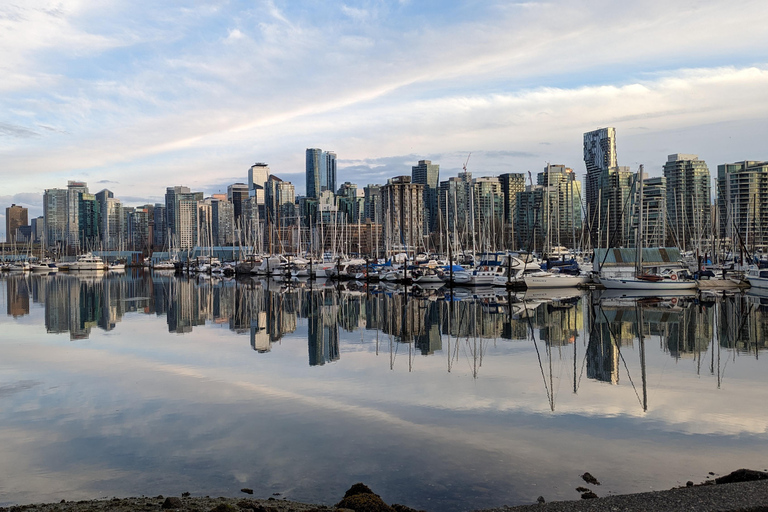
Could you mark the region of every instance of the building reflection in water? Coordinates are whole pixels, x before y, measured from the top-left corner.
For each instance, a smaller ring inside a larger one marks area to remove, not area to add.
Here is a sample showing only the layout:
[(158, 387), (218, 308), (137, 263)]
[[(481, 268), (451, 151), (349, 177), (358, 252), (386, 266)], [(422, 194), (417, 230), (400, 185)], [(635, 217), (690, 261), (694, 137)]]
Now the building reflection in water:
[(573, 358), (575, 392), (578, 350), (582, 352), (587, 378), (617, 385), (627, 377), (623, 353), (639, 350), (637, 340), (658, 340), (659, 348), (674, 359), (693, 359), (699, 371), (717, 372), (718, 349), (758, 355), (765, 347), (768, 331), (768, 298), (749, 294), (715, 299), (708, 302), (693, 298), (640, 300), (606, 297), (596, 294), (562, 296), (515, 295), (504, 292), (461, 291), (452, 296), (445, 291), (412, 293), (411, 289), (359, 286), (338, 287), (320, 282), (289, 287), (254, 279), (222, 280), (133, 271), (121, 274), (4, 275), (0, 283), (6, 287), (7, 314), (15, 318), (30, 314), (30, 301), (44, 306), (44, 323), (48, 333), (68, 333), (72, 340), (87, 339), (94, 327), (107, 331), (115, 329), (126, 314), (157, 315), (166, 319), (169, 332), (183, 334), (206, 324), (224, 325), (236, 334), (249, 335), (252, 350), (262, 353), (271, 352), (284, 336), (296, 332), (300, 322), (306, 321), (308, 364), (314, 367), (340, 360), (342, 333), (376, 331), (376, 339), (389, 340), (391, 368), (399, 346), (407, 345), (408, 357), (446, 355), (448, 372), (459, 358), (459, 349), (467, 350), (476, 377), (489, 344), (499, 341), (535, 343), (544, 374), (546, 358)]

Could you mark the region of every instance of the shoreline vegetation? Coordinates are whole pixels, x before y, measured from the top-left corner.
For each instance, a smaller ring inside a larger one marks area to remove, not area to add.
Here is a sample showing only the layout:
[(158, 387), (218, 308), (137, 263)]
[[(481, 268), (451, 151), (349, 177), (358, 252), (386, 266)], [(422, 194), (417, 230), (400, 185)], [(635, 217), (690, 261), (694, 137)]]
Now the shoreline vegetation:
[[(538, 510), (544, 512), (599, 511), (671, 511), (768, 512), (768, 471), (741, 469), (724, 476), (697, 484), (689, 481), (685, 487), (677, 487), (670, 490), (611, 496), (600, 498), (588, 487), (576, 488), (582, 495), (582, 500), (547, 503), (544, 497), (539, 497), (537, 504), (478, 510), (474, 512), (502, 512)], [(58, 503), (15, 505), (0, 508), (0, 512), (111, 512), (179, 510), (193, 512), (321, 512), (328, 511), (381, 512), (425, 512), (400, 504), (388, 505), (366, 485), (358, 482), (350, 488), (339, 502), (332, 506), (301, 503), (273, 497), (267, 499), (214, 497), (192, 497), (187, 491), (180, 497), (140, 497), (69, 501), (63, 500)], [(589, 473), (580, 475), (587, 485), (600, 486), (599, 481)], [(245, 488), (240, 491), (246, 494), (253, 494), (253, 490)]]

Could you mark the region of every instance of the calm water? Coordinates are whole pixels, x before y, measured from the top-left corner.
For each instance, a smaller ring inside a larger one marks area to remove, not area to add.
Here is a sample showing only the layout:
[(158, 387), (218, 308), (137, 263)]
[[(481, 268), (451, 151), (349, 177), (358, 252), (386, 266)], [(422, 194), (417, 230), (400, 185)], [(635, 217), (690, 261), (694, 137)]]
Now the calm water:
[(320, 284), (289, 289), (259, 280), (199, 280), (132, 272), (120, 275), (0, 276), (0, 335), (0, 505), (129, 495), (240, 495), (240, 487), (252, 487), (259, 498), (277, 493), (294, 500), (334, 504), (351, 484), (363, 480), (386, 500), (432, 511), (449, 511), (535, 502), (540, 494), (549, 500), (578, 498), (579, 475), (588, 470), (602, 482), (598, 495), (662, 489), (742, 467), (768, 468), (768, 373), (766, 343), (768, 300), (750, 294), (701, 303), (694, 297), (640, 301), (592, 293), (511, 295), (458, 289), (452, 299), (442, 291), (387, 289), (338, 289)]

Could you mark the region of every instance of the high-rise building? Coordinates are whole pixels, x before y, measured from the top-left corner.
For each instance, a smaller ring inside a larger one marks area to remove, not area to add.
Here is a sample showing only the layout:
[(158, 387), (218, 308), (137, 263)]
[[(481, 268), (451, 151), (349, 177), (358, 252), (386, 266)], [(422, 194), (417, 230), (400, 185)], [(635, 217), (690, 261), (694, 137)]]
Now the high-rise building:
[(212, 227), (215, 244), (219, 246), (231, 246), (235, 243), (234, 214), (234, 205), (225, 199), (212, 197)]
[(170, 245), (175, 248), (185, 249), (194, 247), (197, 243), (197, 202), (203, 199), (203, 192), (191, 192), (187, 186), (167, 187), (166, 196), (166, 225), (171, 236)]
[(153, 210), (154, 223), (153, 230), (153, 246), (158, 249), (167, 248), (168, 239), (167, 238), (166, 212), (165, 205), (160, 203), (155, 203)]
[(699, 159), (697, 155), (687, 154), (671, 154), (664, 166), (663, 171), (666, 182), (666, 204), (669, 223), (678, 245), (685, 250), (690, 250), (696, 247), (700, 247), (703, 239), (708, 239), (712, 231), (710, 214), (711, 198), (710, 172), (705, 162)]
[[(470, 195), (472, 187), (472, 175), (468, 172), (460, 172), (457, 177), (452, 177), (447, 180), (440, 183), (440, 187), (439, 198), (441, 215), (445, 216), (447, 221), (448, 233), (449, 238), (454, 240), (454, 245), (458, 243), (465, 247), (469, 234), (471, 204)], [(456, 236), (458, 240), (454, 239)]]
[(571, 248), (577, 247), (582, 232), (581, 191), (581, 185), (572, 169), (562, 165), (549, 165), (537, 177), (537, 183), (545, 188), (546, 195), (543, 215), (540, 218), (548, 220), (543, 228), (545, 238), (544, 251), (548, 250), (555, 246)]
[[(243, 206), (249, 198), (249, 186), (243, 183), (234, 183), (236, 184), (229, 185), (227, 191), (228, 200), (234, 205), (234, 219), (236, 224), (243, 225)], [(253, 196), (256, 197), (258, 201), (258, 195)], [(263, 190), (261, 195), (263, 198)]]
[[(642, 240), (641, 242), (644, 247), (663, 247), (668, 245), (667, 236), (667, 189), (665, 177), (644, 178), (643, 193), (643, 210), (642, 214), (643, 224)], [(634, 207), (634, 221), (633, 226), (636, 230), (638, 218), (637, 204)], [(637, 241), (633, 239), (632, 245), (636, 247)], [(632, 233), (636, 233), (635, 229)]]
[(616, 147), (616, 139), (615, 128), (609, 127), (585, 133), (583, 137), (584, 142), (583, 146), (584, 160), (586, 167), (585, 187), (587, 222), (591, 234), (596, 238), (596, 231), (594, 227), (601, 221), (600, 216), (604, 209), (599, 202), (603, 199), (599, 191), (605, 183), (607, 173), (618, 166)]
[(44, 240), (45, 232), (45, 225), (44, 218), (45, 217), (41, 216), (36, 218), (31, 219), (30, 223), (32, 235), (33, 242), (38, 243), (42, 242)]
[(296, 221), (295, 216), (295, 192), (294, 187), (291, 182), (284, 181), (272, 174), (266, 183), (265, 196), (267, 224), (281, 227), (295, 225)]
[(742, 244), (749, 251), (761, 250), (764, 252), (768, 251), (768, 161), (744, 161), (735, 163), (718, 165), (717, 190), (720, 236), (729, 240), (734, 251)]
[(89, 251), (99, 247), (100, 207), (95, 195), (84, 192), (79, 193), (78, 208), (78, 233), (77, 238), (79, 242), (81, 251)]
[(387, 184), (382, 187), (382, 197), (385, 237), (389, 242), (389, 246), (398, 251), (418, 251), (423, 243), (423, 219), (425, 212), (423, 197), (423, 191), (424, 185), (412, 183), (410, 176), (399, 176), (388, 180)]
[(412, 166), (412, 183), (424, 185), (425, 222), (424, 229), (425, 234), (433, 232), (438, 228), (439, 206), (438, 196), (439, 184), (439, 164), (432, 164), (430, 160), (420, 160), (417, 166)]
[(67, 187), (68, 194), (67, 203), (67, 238), (68, 242), (71, 247), (77, 247), (80, 245), (79, 236), (79, 226), (80, 216), (79, 212), (80, 198), (80, 194), (84, 193), (88, 193), (88, 188), (86, 182), (75, 181), (69, 180)]
[(516, 249), (521, 247), (519, 243), (516, 239), (514, 228), (514, 214), (516, 210), (517, 198), (517, 193), (525, 191), (525, 174), (521, 173), (506, 173), (499, 176), (499, 180), (501, 184), (504, 201), (504, 220), (506, 243), (507, 248)]
[(68, 193), (67, 189), (46, 189), (44, 195), (44, 210), (45, 228), (46, 246), (50, 249), (63, 250), (67, 240), (67, 211)]
[(118, 250), (124, 243), (125, 231), (123, 231), (123, 224), (122, 220), (124, 215), (122, 202), (118, 199), (113, 197), (111, 193), (102, 195), (104, 199), (100, 204), (101, 208), (100, 229), (100, 236), (104, 249), (109, 250)]
[(370, 184), (364, 188), (364, 219), (368, 220), (376, 224), (381, 224), (383, 218), (381, 198), (381, 185)]
[(336, 187), (337, 155), (330, 151), (326, 152), (318, 148), (308, 148), (306, 151), (306, 193), (307, 197), (318, 198), (321, 192), (326, 190), (335, 191)]
[(7, 207), (5, 212), (6, 218), (6, 243), (13, 243), (17, 241), (17, 229), (28, 224), (28, 209), (24, 207), (14, 204), (9, 207)]
[(474, 210), (472, 219), (477, 233), (479, 246), (494, 249), (499, 249), (503, 241), (503, 233), (502, 224), (504, 208), (503, 194), (500, 180), (496, 177), (480, 177), (472, 180), (473, 197), (471, 202)]

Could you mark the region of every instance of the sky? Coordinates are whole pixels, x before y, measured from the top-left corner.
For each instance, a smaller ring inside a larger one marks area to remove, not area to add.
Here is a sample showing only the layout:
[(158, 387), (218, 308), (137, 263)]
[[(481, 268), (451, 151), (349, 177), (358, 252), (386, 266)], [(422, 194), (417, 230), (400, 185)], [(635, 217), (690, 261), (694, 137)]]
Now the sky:
[(225, 192), (228, 184), (247, 181), (247, 170), (254, 162), (268, 162), (272, 173), (294, 184), (298, 195), (305, 192), (305, 148), (317, 147), (338, 153), (338, 185), (346, 180), (362, 186), (406, 174), (423, 158), (439, 164), (441, 181), (457, 174), (465, 164), (474, 177), (513, 172), (540, 172), (548, 163), (567, 165), (583, 176), (582, 133), (606, 126), (616, 127), (618, 162), (635, 170), (642, 163), (648, 176), (659, 175), (669, 153), (698, 154), (715, 174), (718, 163), (768, 159), (768, 30), (768, 12), (763, 1), (636, 1), (363, 0), (344, 2), (253, 0), (174, 2), (102, 0), (0, 0), (0, 231), (5, 228), (4, 209), (12, 203), (28, 206), (30, 217), (42, 215), (42, 193), (47, 188), (65, 188), (68, 180), (86, 181), (92, 194), (107, 187), (127, 205), (161, 202), (167, 186), (184, 185), (207, 194)]

